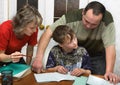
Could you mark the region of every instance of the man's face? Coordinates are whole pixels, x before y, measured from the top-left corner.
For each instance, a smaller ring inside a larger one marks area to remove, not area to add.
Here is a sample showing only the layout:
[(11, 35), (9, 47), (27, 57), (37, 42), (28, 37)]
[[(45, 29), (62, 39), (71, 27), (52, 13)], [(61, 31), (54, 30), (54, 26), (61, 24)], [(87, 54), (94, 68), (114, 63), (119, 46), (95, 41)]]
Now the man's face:
[(83, 26), (87, 29), (95, 29), (97, 26), (98, 28), (98, 26), (100, 23), (102, 18), (102, 14), (96, 15), (93, 14), (93, 10), (91, 9), (89, 9), (86, 13), (85, 15), (84, 12), (82, 18)]

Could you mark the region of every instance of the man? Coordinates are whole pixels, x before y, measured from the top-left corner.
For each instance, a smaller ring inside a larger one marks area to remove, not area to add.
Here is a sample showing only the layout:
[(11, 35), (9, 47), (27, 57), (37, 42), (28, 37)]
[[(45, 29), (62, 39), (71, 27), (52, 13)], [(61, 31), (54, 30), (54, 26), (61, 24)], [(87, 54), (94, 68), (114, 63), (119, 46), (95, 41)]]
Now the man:
[(104, 75), (106, 80), (110, 80), (110, 81), (115, 83), (119, 81), (119, 80), (118, 76), (113, 73), (116, 55), (115, 46), (115, 31), (114, 22), (112, 16), (105, 8), (102, 4), (96, 1), (95, 1), (88, 4), (85, 9), (81, 9), (76, 11), (70, 12), (64, 15), (58, 20), (49, 27), (46, 30), (41, 37), (40, 40), (36, 57), (35, 61), (33, 63), (33, 70), (38, 72), (38, 74), (41, 70), (42, 66), (42, 59), (44, 55), (44, 52), (49, 42), (52, 35), (52, 33), (57, 26), (60, 25), (67, 25), (72, 28), (74, 28), (73, 31), (75, 32), (78, 39), (78, 43), (80, 47), (81, 46), (85, 47), (90, 55), (91, 62), (93, 70), (92, 73), (95, 74), (99, 74)]

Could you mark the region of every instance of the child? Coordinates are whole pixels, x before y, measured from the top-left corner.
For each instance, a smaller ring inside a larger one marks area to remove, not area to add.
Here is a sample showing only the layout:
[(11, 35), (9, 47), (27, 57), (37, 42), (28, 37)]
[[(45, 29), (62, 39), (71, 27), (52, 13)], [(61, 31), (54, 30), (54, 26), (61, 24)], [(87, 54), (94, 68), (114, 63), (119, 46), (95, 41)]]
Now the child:
[(46, 67), (50, 72), (50, 70), (59, 72), (60, 73), (67, 74), (65, 73), (70, 72), (71, 75), (75, 76), (79, 76), (83, 74), (91, 74), (91, 70), (89, 56), (86, 50), (84, 49), (86, 48), (80, 47), (78, 46), (77, 39), (75, 35), (75, 34), (72, 29), (65, 25), (61, 25), (57, 27), (53, 33), (53, 35), (52, 36), (55, 41), (58, 42), (58, 45), (53, 47), (50, 52), (48, 58)]

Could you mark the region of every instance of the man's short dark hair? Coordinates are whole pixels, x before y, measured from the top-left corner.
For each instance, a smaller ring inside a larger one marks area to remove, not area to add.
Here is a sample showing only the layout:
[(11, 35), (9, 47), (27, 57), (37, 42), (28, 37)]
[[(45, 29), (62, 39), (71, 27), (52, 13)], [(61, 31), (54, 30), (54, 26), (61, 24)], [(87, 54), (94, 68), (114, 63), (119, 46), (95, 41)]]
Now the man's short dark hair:
[(86, 14), (86, 13), (89, 9), (93, 9), (93, 14), (95, 15), (99, 15), (100, 13), (104, 16), (106, 10), (104, 6), (104, 5), (99, 2), (95, 1), (94, 1), (92, 2), (91, 2), (86, 6), (84, 10), (84, 14)]

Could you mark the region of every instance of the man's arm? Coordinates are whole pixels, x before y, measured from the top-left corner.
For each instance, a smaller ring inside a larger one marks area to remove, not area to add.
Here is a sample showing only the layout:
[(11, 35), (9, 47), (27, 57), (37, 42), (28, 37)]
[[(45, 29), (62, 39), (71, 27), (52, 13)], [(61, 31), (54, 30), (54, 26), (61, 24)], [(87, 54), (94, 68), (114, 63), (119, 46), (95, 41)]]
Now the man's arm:
[(116, 59), (116, 55), (115, 46), (113, 45), (106, 48), (106, 72), (113, 72), (114, 68), (115, 61)]
[(117, 75), (113, 73), (114, 69), (114, 67), (116, 56), (115, 46), (113, 45), (112, 45), (106, 48), (106, 72), (104, 76), (106, 80), (110, 80), (109, 81), (114, 83), (115, 84), (119, 82), (120, 82), (120, 77)]
[(33, 69), (32, 67), (32, 70), (38, 73), (40, 73), (42, 69), (42, 62), (45, 50), (47, 46), (48, 45), (52, 35), (52, 32), (50, 28), (48, 27), (45, 31), (40, 38), (38, 45), (36, 56), (36, 57), (32, 65)]

